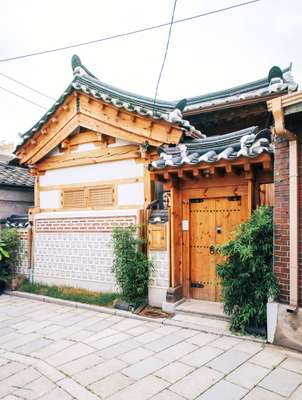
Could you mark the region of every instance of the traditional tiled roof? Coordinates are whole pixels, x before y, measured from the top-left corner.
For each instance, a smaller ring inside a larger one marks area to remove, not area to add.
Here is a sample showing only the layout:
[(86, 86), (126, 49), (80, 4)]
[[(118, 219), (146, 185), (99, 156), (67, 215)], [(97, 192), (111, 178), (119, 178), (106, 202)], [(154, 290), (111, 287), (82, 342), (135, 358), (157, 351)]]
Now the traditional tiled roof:
[(185, 100), (168, 101), (162, 100), (157, 100), (154, 104), (154, 99), (129, 92), (104, 83), (95, 77), (81, 62), (78, 56), (73, 56), (72, 61), (72, 66), (74, 74), (74, 78), (62, 95), (38, 122), (28, 131), (23, 134), (21, 143), (17, 147), (15, 152), (36, 132), (41, 128), (43, 124), (49, 120), (58, 108), (74, 90), (82, 92), (90, 95), (122, 109), (157, 120), (163, 120), (180, 126), (184, 131), (186, 135), (195, 138), (201, 138), (204, 136), (188, 121), (182, 117), (208, 107), (217, 106), (242, 100), (265, 97), (273, 93), (286, 93), (297, 89), (297, 85), (293, 80), (291, 73), (291, 65), (282, 71), (276, 67), (281, 72), (275, 76), (261, 79), (225, 90), (189, 98)]
[(142, 96), (139, 96), (104, 83), (99, 80), (89, 71), (82, 64), (78, 56), (73, 56), (72, 61), (72, 65), (74, 77), (71, 83), (60, 97), (55, 103), (33, 127), (22, 135), (22, 140), (15, 150), (15, 152), (36, 132), (51, 118), (58, 108), (73, 91), (81, 92), (92, 96), (97, 99), (104, 101), (117, 107), (133, 113), (151, 118), (155, 120), (162, 120), (180, 126), (186, 135), (197, 138), (205, 137), (188, 121), (183, 119), (181, 110), (178, 107), (178, 103), (165, 102), (158, 100), (154, 103), (154, 99)]
[[(277, 93), (284, 93), (296, 91), (298, 88), (298, 84), (293, 79), (291, 72), (292, 64), (290, 64), (286, 69), (281, 70), (277, 67), (272, 67), (268, 76), (264, 78), (245, 84), (237, 86), (227, 89), (189, 98), (187, 100), (187, 104), (184, 110), (184, 115), (207, 108), (218, 106), (222, 106), (225, 104), (230, 104), (245, 100), (250, 100), (268, 96)], [(278, 76), (271, 77), (271, 71), (280, 70)]]
[(34, 177), (30, 175), (28, 169), (10, 165), (6, 163), (0, 162), (0, 186), (20, 187), (33, 189), (34, 183)]
[(164, 146), (157, 149), (161, 157), (157, 160), (153, 161), (150, 165), (150, 169), (162, 169), (168, 167), (175, 167), (188, 164), (195, 165), (202, 162), (213, 163), (222, 160), (233, 160), (242, 156), (251, 158), (255, 157), (264, 152), (273, 153), (273, 148), (271, 142), (271, 131), (267, 129), (259, 131), (257, 127), (250, 127), (246, 129), (218, 136), (213, 136), (203, 139), (198, 139), (185, 142), (176, 146)]
[(11, 228), (23, 228), (27, 227), (30, 224), (28, 219), (28, 215), (11, 215), (11, 216), (6, 218), (0, 219), (0, 225)]

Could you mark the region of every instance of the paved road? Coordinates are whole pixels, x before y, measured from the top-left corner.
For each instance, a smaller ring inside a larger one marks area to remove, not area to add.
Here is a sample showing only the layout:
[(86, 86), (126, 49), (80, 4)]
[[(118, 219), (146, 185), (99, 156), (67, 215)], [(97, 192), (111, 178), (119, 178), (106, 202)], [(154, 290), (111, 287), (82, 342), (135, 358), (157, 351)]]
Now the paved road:
[(286, 398), (297, 400), (302, 400), (302, 358), (299, 353), (287, 352), (278, 348), (251, 341), (171, 326), (163, 326), (155, 323), (104, 314), (4, 295), (0, 297), (0, 399), (11, 400), (25, 399), (54, 400), (95, 400), (99, 399), (118, 400), (142, 400), (146, 399), (163, 400), (199, 399), (204, 400), (280, 400)]

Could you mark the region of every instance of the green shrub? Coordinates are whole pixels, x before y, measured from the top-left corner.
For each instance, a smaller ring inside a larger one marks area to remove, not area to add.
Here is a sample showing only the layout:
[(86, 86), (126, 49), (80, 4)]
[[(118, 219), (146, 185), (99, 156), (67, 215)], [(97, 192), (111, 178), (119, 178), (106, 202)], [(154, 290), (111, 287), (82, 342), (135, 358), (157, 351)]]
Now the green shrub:
[(152, 264), (145, 254), (139, 249), (145, 241), (137, 237), (137, 226), (131, 226), (125, 228), (117, 227), (113, 229), (113, 244), (114, 252), (113, 271), (115, 275), (117, 283), (122, 291), (122, 298), (131, 303), (138, 303), (146, 298), (148, 289), (149, 275)]
[(241, 224), (235, 232), (234, 237), (227, 243), (217, 247), (218, 252), (226, 257), (224, 262), (217, 266), (217, 272), (222, 284), (222, 295), (225, 312), (231, 316), (231, 330), (238, 331), (244, 333), (248, 327), (252, 326), (258, 328), (262, 328), (266, 326), (266, 305), (269, 298), (274, 298), (278, 295), (279, 289), (276, 277), (273, 272), (273, 213), (271, 208), (267, 207), (260, 207), (254, 211), (250, 220)]
[(16, 273), (17, 262), (17, 256), (20, 243), (19, 237), (16, 229), (7, 228), (0, 231), (0, 293), (4, 292), (3, 291)]

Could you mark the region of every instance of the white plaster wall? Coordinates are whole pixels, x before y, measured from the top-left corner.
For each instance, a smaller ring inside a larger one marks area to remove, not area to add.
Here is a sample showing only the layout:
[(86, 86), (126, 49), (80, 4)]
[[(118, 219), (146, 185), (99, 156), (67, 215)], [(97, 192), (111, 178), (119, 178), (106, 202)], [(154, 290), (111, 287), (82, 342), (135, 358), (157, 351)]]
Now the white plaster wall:
[(143, 164), (136, 163), (134, 160), (123, 160), (112, 162), (81, 166), (46, 171), (45, 174), (40, 177), (40, 186), (72, 184), (95, 182), (104, 180), (107, 181), (113, 179), (120, 179), (142, 177), (144, 173), (144, 168)]
[(117, 189), (118, 199), (118, 205), (143, 205), (144, 203), (144, 184), (142, 183), (133, 183), (131, 184), (119, 184)]
[(107, 146), (110, 147), (115, 147), (124, 146), (132, 144), (133, 144), (135, 143), (131, 142), (120, 139), (117, 138), (115, 143), (112, 143)]
[(46, 192), (41, 191), (40, 194), (40, 208), (44, 209), (45, 208), (60, 208), (61, 206), (61, 195), (59, 190), (55, 190), (51, 191), (44, 191)]
[(84, 151), (95, 150), (96, 147), (94, 143), (86, 143), (82, 144), (79, 144), (75, 149), (70, 152), (75, 153), (76, 153)]

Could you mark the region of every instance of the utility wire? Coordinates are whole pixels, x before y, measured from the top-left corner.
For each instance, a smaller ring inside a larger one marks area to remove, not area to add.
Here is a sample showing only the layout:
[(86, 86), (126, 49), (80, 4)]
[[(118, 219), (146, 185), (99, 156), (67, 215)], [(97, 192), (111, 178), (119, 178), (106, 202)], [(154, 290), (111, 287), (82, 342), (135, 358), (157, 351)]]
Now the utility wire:
[(165, 51), (161, 67), (160, 72), (158, 78), (156, 87), (155, 92), (153, 104), (153, 114), (155, 110), (155, 106), (157, 98), (159, 86), (162, 74), (166, 60), (169, 47), (170, 40), (171, 36), (172, 29), (174, 18), (177, 2), (177, 0), (174, 0), (174, 4), (172, 14), (169, 30), (168, 35)]
[(56, 99), (40, 91), (35, 89), (28, 85), (23, 83), (23, 82), (16, 80), (16, 79), (5, 74), (0, 72), (0, 75), (22, 86), (34, 92), (51, 100), (53, 100), (55, 101)]
[[(143, 28), (127, 32), (101, 38), (85, 42), (79, 43), (42, 51), (30, 53), (25, 54), (13, 57), (0, 59), (0, 62), (5, 62), (46, 54), (54, 52), (61, 51), (69, 49), (88, 45), (123, 37), (133, 35), (139, 33), (161, 28), (167, 26), (168, 26), (172, 23), (168, 22)], [(262, 0), (252, 0), (245, 2), (241, 3), (215, 10), (174, 21), (173, 24), (190, 21), (198, 18), (226, 11), (240, 7), (259, 2)]]
[(20, 95), (14, 92), (0, 86), (0, 89), (4, 91), (21, 99), (36, 106), (41, 108), (47, 110), (47, 108), (39, 104), (28, 99), (27, 98)]

